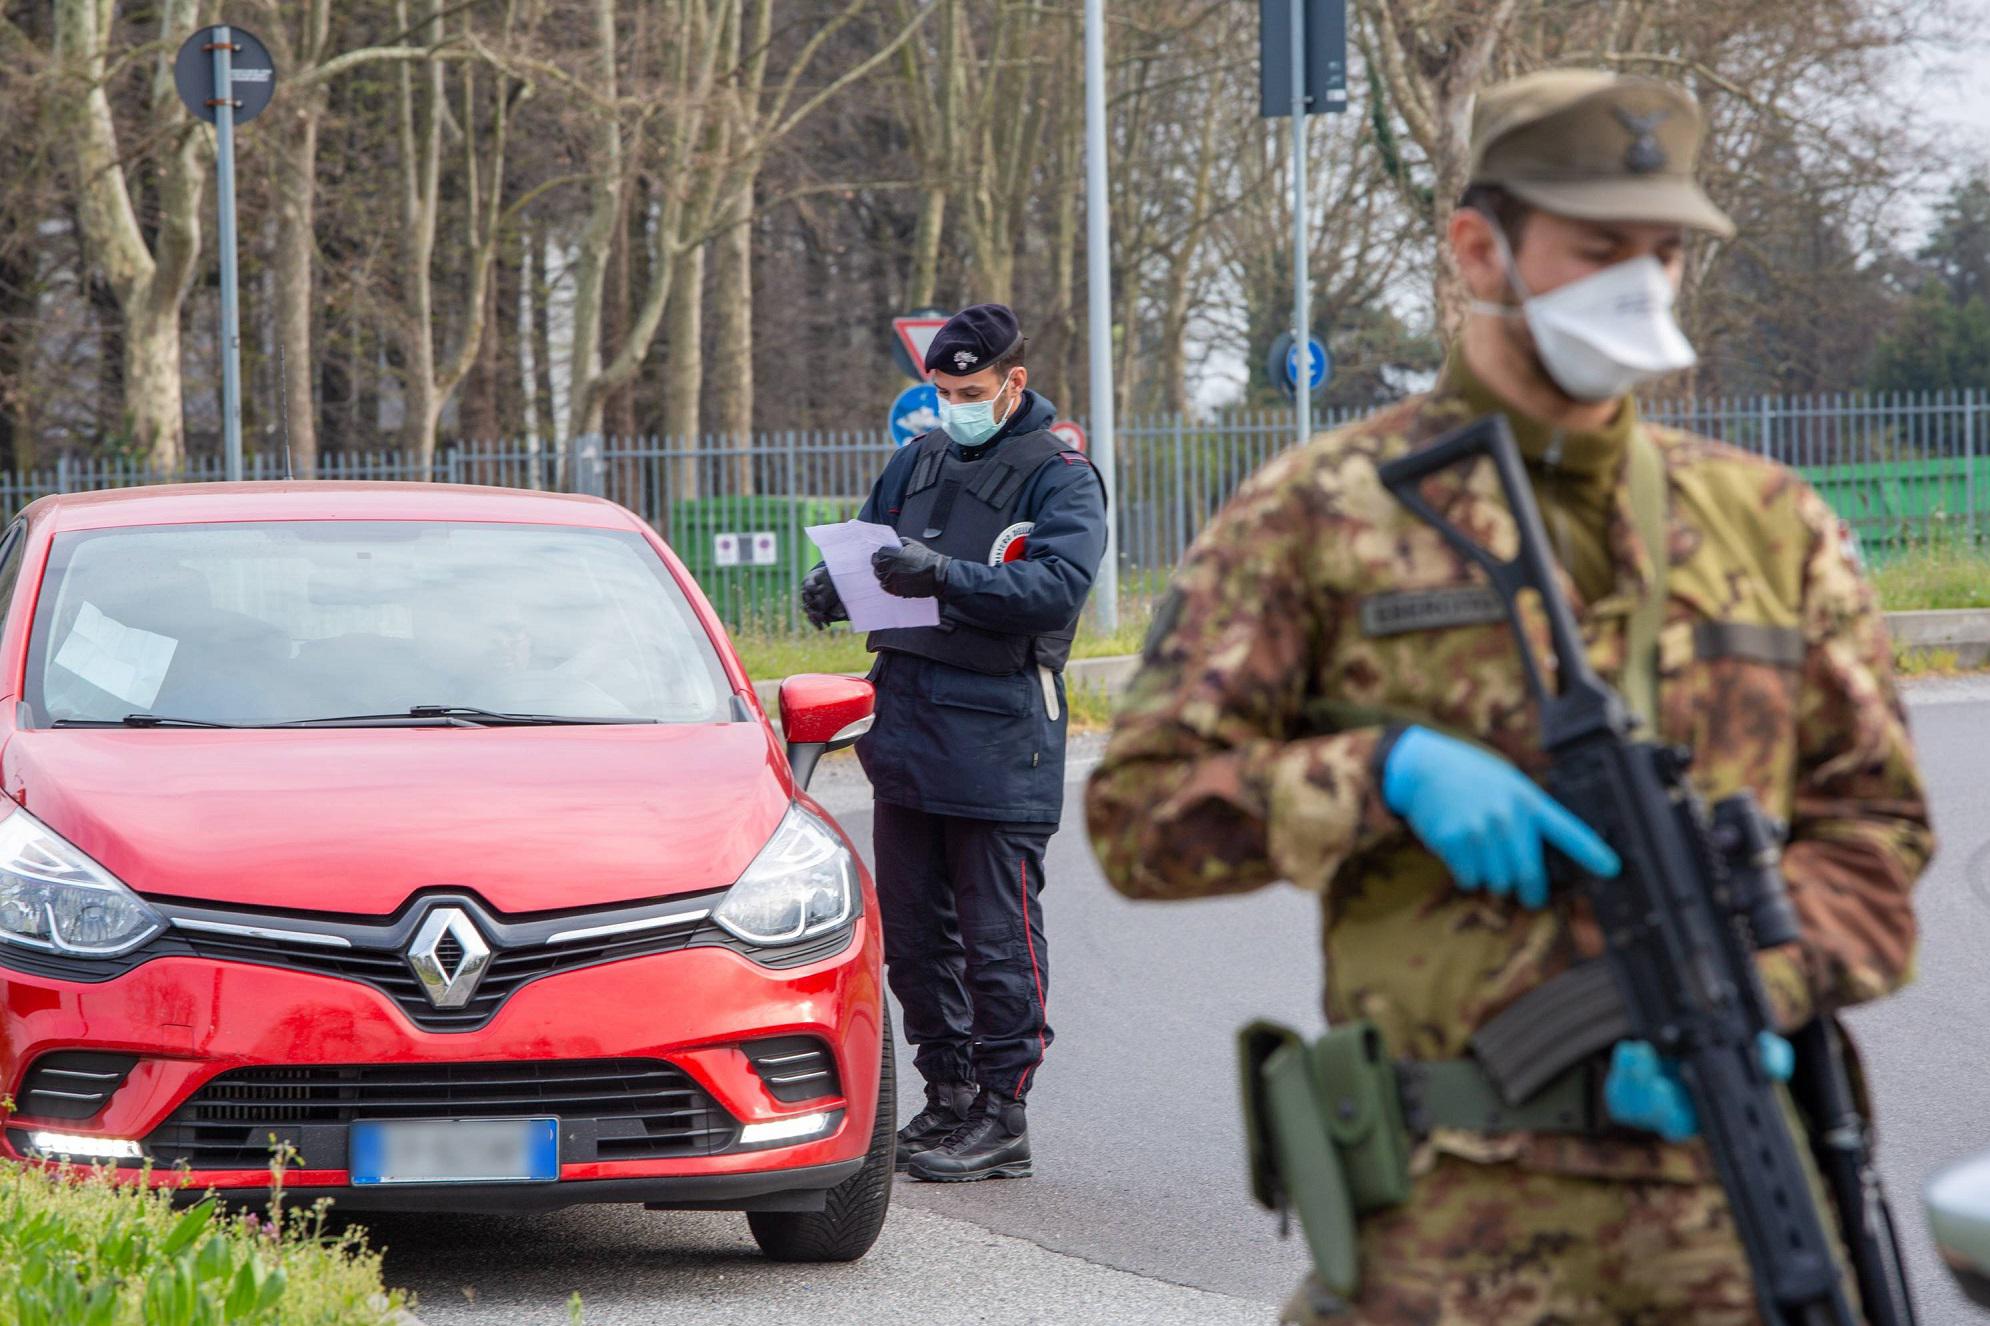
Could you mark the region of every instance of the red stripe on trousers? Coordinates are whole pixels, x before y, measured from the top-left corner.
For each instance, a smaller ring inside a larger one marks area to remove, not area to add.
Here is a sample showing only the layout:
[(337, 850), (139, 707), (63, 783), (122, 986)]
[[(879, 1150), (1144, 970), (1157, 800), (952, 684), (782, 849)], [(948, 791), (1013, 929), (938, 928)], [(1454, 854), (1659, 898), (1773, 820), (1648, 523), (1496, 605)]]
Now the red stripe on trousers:
[(1034, 948), (1032, 931), (1028, 919), (1028, 908), (1027, 857), (1019, 858), (1019, 878), (1022, 894), (1022, 915), (1026, 940), (1031, 960), (1033, 979), (1039, 1001), (1039, 1057), (1036, 1063), (1025, 1068), (1019, 1078), (1014, 1094), (1021, 1097), (1029, 1075), (1036, 1065), (1041, 1063), (1048, 1050), (1043, 1035), (1043, 1024), (1047, 1017), (1047, 1001), (1044, 995), (1038, 963)]

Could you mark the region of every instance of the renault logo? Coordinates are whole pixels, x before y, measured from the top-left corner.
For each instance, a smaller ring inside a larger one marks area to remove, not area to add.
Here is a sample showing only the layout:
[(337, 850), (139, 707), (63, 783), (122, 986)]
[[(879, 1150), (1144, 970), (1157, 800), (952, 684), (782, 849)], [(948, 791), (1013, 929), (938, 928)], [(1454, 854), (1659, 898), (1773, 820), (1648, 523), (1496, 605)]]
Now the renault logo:
[[(492, 952), (467, 913), (456, 907), (439, 907), (429, 912), (410, 943), (405, 957), (430, 1001), (438, 1008), (461, 1008), (469, 1002), (490, 962)], [(454, 952), (446, 951), (447, 940), (454, 940)], [(444, 959), (453, 959), (453, 971)]]

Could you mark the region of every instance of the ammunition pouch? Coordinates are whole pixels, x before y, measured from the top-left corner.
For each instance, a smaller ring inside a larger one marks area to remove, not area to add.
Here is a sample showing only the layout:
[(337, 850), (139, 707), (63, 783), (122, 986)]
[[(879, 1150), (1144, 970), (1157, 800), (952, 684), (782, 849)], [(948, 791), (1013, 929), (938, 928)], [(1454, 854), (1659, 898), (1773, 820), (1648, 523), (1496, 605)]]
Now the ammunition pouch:
[(1296, 1212), (1320, 1279), (1335, 1294), (1352, 1299), (1359, 1285), (1357, 1218), (1407, 1201), (1411, 1186), (1410, 1161), (1416, 1141), (1436, 1128), (1480, 1133), (1559, 1132), (1595, 1135), (1615, 1131), (1601, 1104), (1602, 1068), (1594, 1059), (1564, 1068), (1524, 1100), (1512, 1101), (1502, 1092), (1501, 1079), (1475, 1058), (1441, 1061), (1394, 1061), (1386, 1057), (1380, 1034), (1371, 1023), (1354, 1020), (1309, 1043), (1294, 1030), (1271, 1022), (1253, 1022), (1239, 1034), (1251, 1191), (1258, 1203), (1286, 1219)]
[(1402, 1115), (1394, 1063), (1384, 1056), (1380, 1035), (1370, 1022), (1356, 1022), (1334, 1029), (1310, 1044), (1291, 1028), (1257, 1021), (1239, 1033), (1252, 1192), (1258, 1202), (1283, 1216), (1295, 1210), (1322, 1282), (1342, 1297), (1350, 1297), (1359, 1285), (1355, 1216), (1398, 1204), (1409, 1196), (1411, 1137)]

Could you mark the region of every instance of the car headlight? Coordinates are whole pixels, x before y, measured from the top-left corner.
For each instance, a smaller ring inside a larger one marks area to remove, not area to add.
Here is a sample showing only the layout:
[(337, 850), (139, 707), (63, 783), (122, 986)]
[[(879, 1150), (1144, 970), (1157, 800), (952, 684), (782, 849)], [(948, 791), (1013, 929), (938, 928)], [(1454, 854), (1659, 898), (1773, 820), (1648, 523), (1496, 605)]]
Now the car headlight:
[(47, 952), (90, 957), (112, 957), (131, 951), (164, 928), (164, 919), (109, 872), (18, 807), (0, 819), (0, 941)]
[(847, 925), (855, 913), (857, 892), (855, 862), (839, 836), (814, 815), (797, 806), (791, 808), (769, 841), (713, 912), (712, 919), (735, 937), (752, 944), (769, 946), (795, 943)]

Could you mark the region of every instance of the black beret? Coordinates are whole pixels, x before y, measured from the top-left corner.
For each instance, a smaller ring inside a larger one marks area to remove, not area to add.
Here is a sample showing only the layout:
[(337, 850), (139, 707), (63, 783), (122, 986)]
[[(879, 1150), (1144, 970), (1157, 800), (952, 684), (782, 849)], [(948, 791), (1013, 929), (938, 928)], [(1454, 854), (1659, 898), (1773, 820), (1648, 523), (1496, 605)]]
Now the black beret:
[(929, 374), (936, 370), (959, 376), (971, 375), (987, 368), (1020, 345), (1023, 338), (1015, 313), (1005, 305), (992, 303), (972, 306), (954, 315), (935, 336), (926, 353), (924, 367)]

